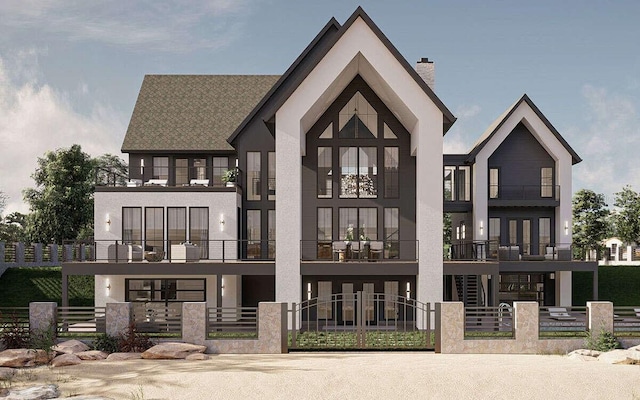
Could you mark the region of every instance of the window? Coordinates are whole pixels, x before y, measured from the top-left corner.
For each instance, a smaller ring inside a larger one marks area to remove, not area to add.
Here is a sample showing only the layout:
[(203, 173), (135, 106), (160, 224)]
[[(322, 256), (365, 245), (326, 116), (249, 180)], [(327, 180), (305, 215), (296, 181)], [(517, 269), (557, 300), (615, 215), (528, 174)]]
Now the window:
[(332, 235), (332, 208), (318, 208), (317, 239), (319, 241), (331, 241), (333, 236)]
[(318, 162), (317, 185), (317, 194), (318, 198), (332, 198), (332, 147), (318, 147)]
[(457, 199), (460, 201), (470, 201), (470, 192), (471, 194), (470, 185), (471, 180), (470, 171), (471, 171), (469, 166), (459, 166), (458, 168)]
[(169, 157), (153, 157), (153, 179), (168, 179), (169, 171)]
[(490, 168), (489, 173), (489, 198), (494, 199), (500, 198), (499, 197), (499, 170), (496, 168)]
[(276, 158), (275, 156), (275, 152), (269, 152), (268, 155), (268, 200), (276, 200), (276, 166), (275, 162)]
[(543, 167), (541, 170), (541, 197), (549, 198), (553, 196), (553, 168), (547, 167)]
[(169, 207), (167, 210), (167, 231), (169, 243), (168, 242), (169, 251), (171, 245), (179, 244), (185, 242), (187, 237), (186, 226), (186, 208)]
[(175, 160), (176, 165), (175, 178), (175, 182), (176, 186), (181, 186), (189, 184), (189, 178), (188, 159), (181, 158)]
[(145, 210), (145, 250), (151, 250), (158, 252), (164, 250), (164, 209), (161, 207), (147, 207)]
[(268, 242), (268, 258), (273, 259), (275, 258), (275, 251), (276, 229), (276, 215), (275, 210), (268, 210), (268, 238), (267, 236)]
[(261, 190), (260, 175), (261, 171), (260, 152), (247, 152), (247, 200), (253, 201), (257, 201), (261, 200)]
[(191, 207), (189, 210), (189, 240), (200, 248), (200, 259), (208, 259), (208, 244), (209, 236), (208, 238), (209, 228), (209, 209), (205, 207)]
[(500, 244), (500, 218), (489, 218), (489, 231), (488, 236), (490, 243), (489, 242), (490, 253), (493, 257), (497, 257), (497, 251)]
[(377, 208), (339, 208), (339, 230), (340, 228), (339, 236), (340, 240), (377, 240)]
[(202, 302), (206, 301), (206, 290), (205, 279), (157, 279), (153, 280), (133, 279), (125, 279), (126, 290), (125, 295), (125, 301), (130, 302), (151, 302), (155, 301), (176, 302)]
[(341, 191), (340, 198), (377, 198), (377, 147), (340, 147)]
[(122, 239), (124, 243), (131, 244), (142, 244), (142, 209), (138, 207), (123, 207), (122, 210), (123, 219), (122, 230)]
[(358, 221), (357, 214), (357, 208), (339, 208), (339, 240), (355, 240), (357, 236), (357, 225)]
[(224, 186), (222, 179), (225, 173), (228, 169), (228, 157), (213, 157), (213, 183), (212, 181), (213, 186)]
[(523, 225), (523, 229), (522, 233), (523, 239), (523, 254), (527, 255), (531, 254), (531, 220), (526, 219), (522, 221)]
[(385, 208), (384, 211), (384, 237), (383, 237), (385, 248), (389, 250), (389, 254), (384, 256), (387, 258), (399, 258), (399, 208)]
[(202, 180), (207, 179), (206, 166), (206, 159), (204, 158), (197, 158), (193, 160), (193, 169), (191, 177), (194, 179)]
[(385, 123), (384, 122), (383, 127), (384, 139), (397, 139), (397, 137), (390, 127)]
[(261, 258), (261, 210), (247, 210), (247, 258), (254, 259)]
[(509, 244), (512, 245), (516, 245), (518, 244), (517, 237), (517, 220), (509, 220)]
[(551, 244), (551, 218), (539, 218), (539, 254), (545, 254), (546, 247)]
[(319, 137), (321, 139), (329, 139), (333, 138), (333, 123), (330, 123), (328, 126)]
[(340, 138), (378, 138), (377, 121), (378, 123), (377, 113), (365, 98), (361, 94), (360, 92), (356, 92), (349, 102), (345, 105), (339, 113), (339, 127), (338, 129)]
[(385, 170), (384, 183), (385, 186), (384, 191), (384, 198), (395, 198), (399, 197), (399, 174), (398, 170), (399, 164), (399, 151), (398, 147), (384, 147), (384, 172)]
[(456, 166), (444, 166), (444, 201), (455, 201), (455, 174)]

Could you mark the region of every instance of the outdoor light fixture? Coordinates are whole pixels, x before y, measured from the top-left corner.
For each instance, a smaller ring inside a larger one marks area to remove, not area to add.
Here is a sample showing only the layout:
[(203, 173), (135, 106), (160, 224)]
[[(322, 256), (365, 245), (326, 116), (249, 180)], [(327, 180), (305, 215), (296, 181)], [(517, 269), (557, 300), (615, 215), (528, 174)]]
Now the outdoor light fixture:
[(483, 222), (481, 219), (479, 222), (479, 232), (480, 236), (483, 236), (484, 226), (483, 227)]
[(144, 175), (144, 159), (141, 159), (140, 162), (140, 174), (143, 175)]
[(223, 231), (225, 222), (224, 218), (224, 214), (221, 213), (219, 217), (219, 221), (220, 229), (221, 233)]
[(565, 221), (564, 227), (564, 231), (565, 235), (568, 235), (569, 231), (569, 225), (568, 221)]
[(407, 282), (406, 285), (406, 298), (409, 299), (411, 298), (411, 286), (410, 282)]
[(106, 295), (109, 296), (111, 288), (111, 286), (109, 281), (107, 278), (106, 283)]
[(221, 295), (223, 298), (224, 294), (224, 287), (225, 289), (224, 282), (224, 278), (222, 278), (221, 281)]
[(105, 220), (106, 227), (105, 225), (106, 231), (108, 231), (110, 230), (111, 221), (110, 216), (107, 212)]
[(312, 284), (309, 282), (307, 285), (307, 299), (310, 300), (311, 300), (312, 296)]

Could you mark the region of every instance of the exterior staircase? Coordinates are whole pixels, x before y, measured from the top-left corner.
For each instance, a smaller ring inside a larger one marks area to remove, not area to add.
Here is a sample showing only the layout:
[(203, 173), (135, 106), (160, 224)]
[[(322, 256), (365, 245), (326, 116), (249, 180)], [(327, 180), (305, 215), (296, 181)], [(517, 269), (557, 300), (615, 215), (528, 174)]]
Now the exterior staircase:
[(459, 301), (463, 302), (465, 307), (480, 307), (484, 306), (484, 293), (479, 275), (454, 275), (456, 291)]

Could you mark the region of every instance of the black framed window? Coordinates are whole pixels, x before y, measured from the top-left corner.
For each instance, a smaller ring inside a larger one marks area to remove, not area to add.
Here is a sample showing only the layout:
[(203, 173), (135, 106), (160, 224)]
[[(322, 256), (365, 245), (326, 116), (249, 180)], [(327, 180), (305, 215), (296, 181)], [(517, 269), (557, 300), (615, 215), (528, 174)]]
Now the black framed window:
[(276, 200), (276, 161), (275, 152), (268, 152), (268, 200)]
[(261, 162), (260, 158), (261, 154), (260, 152), (247, 152), (247, 200), (252, 201), (257, 201), (261, 200), (261, 180), (260, 176), (261, 172)]
[(499, 186), (499, 168), (489, 168), (489, 199), (495, 199), (499, 198), (500, 191)]
[(356, 240), (377, 240), (378, 234), (378, 220), (377, 216), (378, 208), (339, 208), (339, 239), (349, 241)]
[(145, 250), (158, 252), (164, 250), (164, 209), (161, 207), (147, 207), (145, 210)]
[(209, 209), (206, 207), (191, 207), (189, 210), (189, 240), (200, 248), (200, 259), (208, 259), (209, 221)]
[(153, 179), (163, 179), (168, 180), (169, 176), (169, 157), (153, 157)]
[(340, 198), (377, 198), (377, 179), (378, 169), (377, 160), (377, 147), (339, 147), (340, 165)]
[(178, 244), (185, 242), (187, 238), (186, 209), (185, 207), (167, 207), (167, 228), (168, 242), (169, 249), (171, 245)]
[(222, 179), (225, 173), (228, 169), (228, 163), (229, 161), (227, 157), (213, 157), (212, 164), (213, 162), (213, 183), (212, 181), (213, 186), (224, 186)]
[(399, 147), (384, 147), (384, 198), (399, 198)]
[(261, 210), (247, 210), (246, 226), (247, 232), (247, 258), (252, 259), (261, 259)]
[(541, 170), (541, 197), (545, 198), (549, 198), (553, 196), (553, 168), (549, 167), (542, 167)]
[(130, 302), (202, 302), (206, 301), (206, 279), (125, 279), (125, 301)]
[(318, 147), (318, 161), (317, 184), (317, 198), (332, 198), (332, 147)]
[(142, 207), (122, 207), (122, 239), (124, 243), (131, 244), (142, 244)]
[(175, 160), (175, 182), (176, 186), (184, 186), (189, 184), (189, 159), (185, 158), (179, 158)]

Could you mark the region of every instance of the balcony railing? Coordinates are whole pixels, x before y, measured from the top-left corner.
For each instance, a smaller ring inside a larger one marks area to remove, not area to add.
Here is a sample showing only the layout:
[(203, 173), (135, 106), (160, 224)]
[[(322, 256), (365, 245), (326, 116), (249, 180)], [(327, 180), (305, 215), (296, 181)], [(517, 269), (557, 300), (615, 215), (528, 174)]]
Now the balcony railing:
[(96, 173), (96, 181), (99, 186), (116, 187), (207, 187), (220, 188), (238, 185), (242, 178), (241, 171), (235, 167), (235, 181), (230, 186), (222, 180), (226, 170), (224, 169), (201, 166), (195, 167), (143, 167), (131, 168), (128, 177), (109, 171), (98, 170)]
[(352, 241), (338, 240), (334, 241), (328, 240), (303, 240), (300, 242), (301, 250), (301, 261), (349, 262), (375, 262), (379, 261), (390, 262), (413, 262), (417, 261), (418, 249), (418, 241), (414, 240), (372, 240)]
[(497, 241), (464, 241), (462, 242), (453, 243), (445, 254), (445, 260), (460, 261), (578, 261), (584, 259), (583, 254), (576, 246), (570, 243), (548, 243), (537, 245), (529, 243), (515, 243), (507, 245), (502, 245)]
[(559, 201), (560, 197), (560, 185), (489, 185), (489, 200), (546, 200)]
[(110, 262), (163, 262), (178, 263), (207, 261), (218, 262), (257, 261), (271, 261), (275, 259), (275, 241), (259, 240), (195, 240), (188, 242), (181, 240), (162, 240), (124, 241), (105, 240), (88, 242), (67, 244), (72, 254), (84, 255), (81, 257), (73, 257), (67, 260), (76, 262), (87, 261)]

